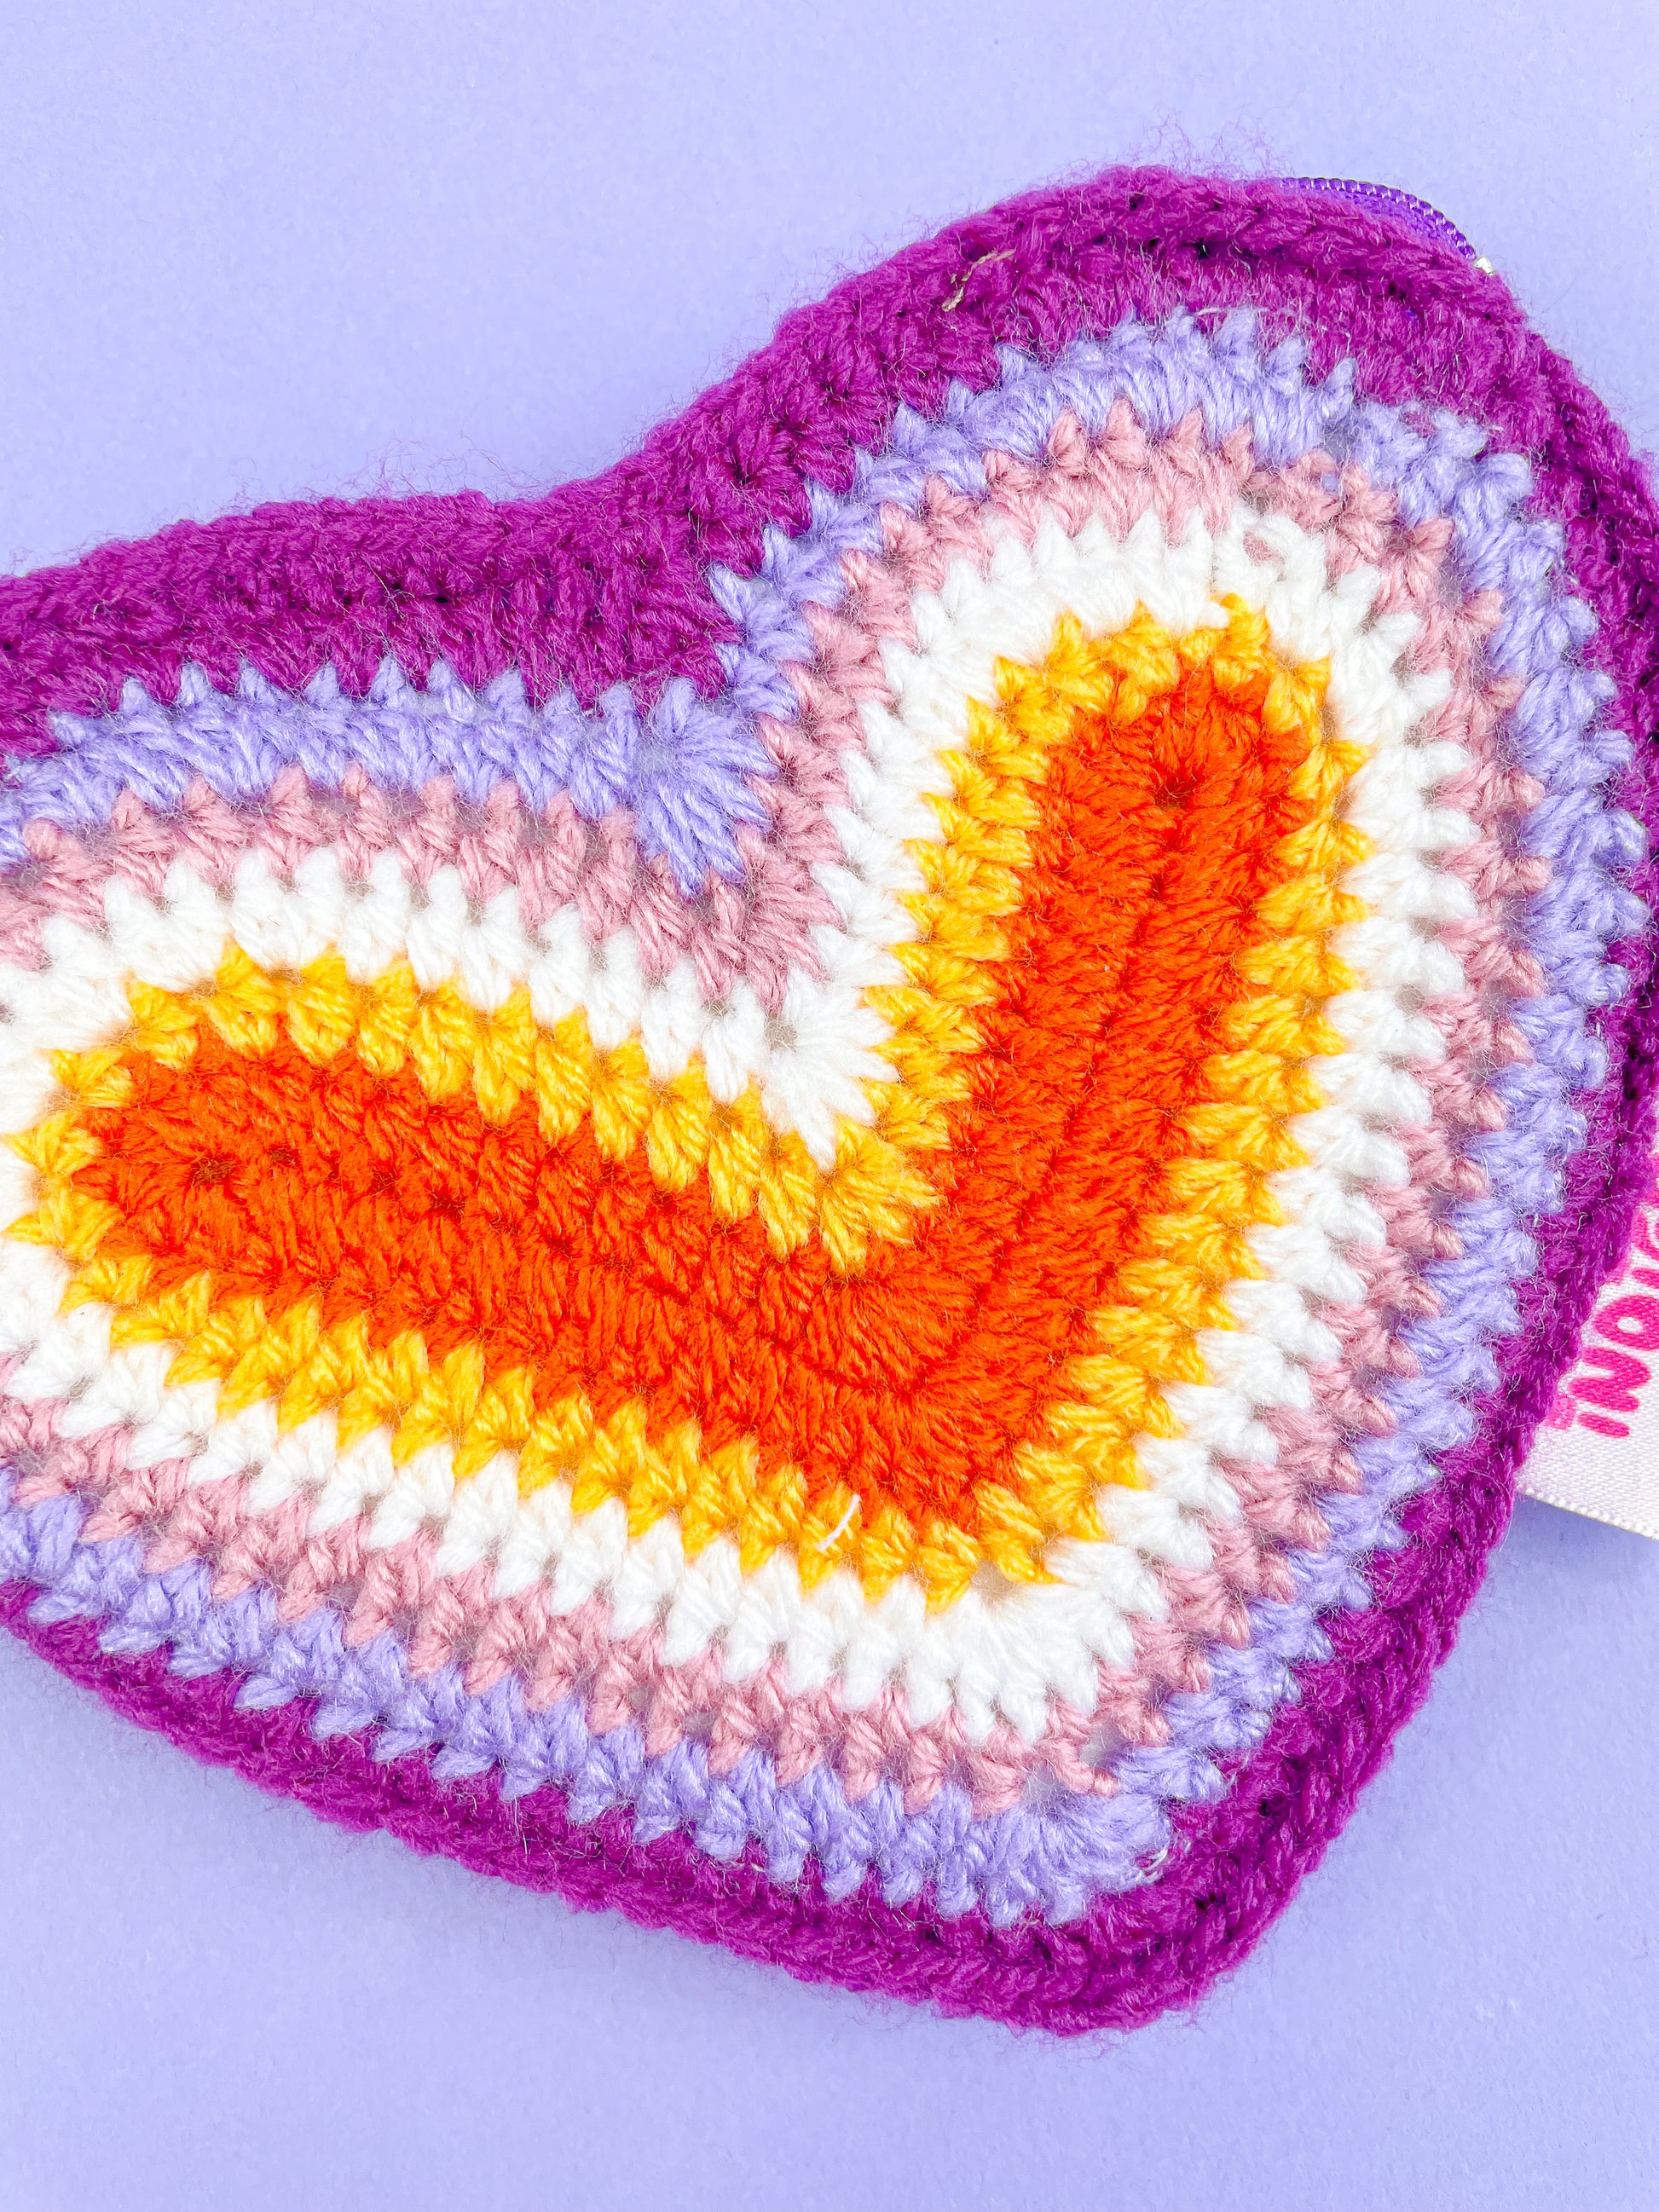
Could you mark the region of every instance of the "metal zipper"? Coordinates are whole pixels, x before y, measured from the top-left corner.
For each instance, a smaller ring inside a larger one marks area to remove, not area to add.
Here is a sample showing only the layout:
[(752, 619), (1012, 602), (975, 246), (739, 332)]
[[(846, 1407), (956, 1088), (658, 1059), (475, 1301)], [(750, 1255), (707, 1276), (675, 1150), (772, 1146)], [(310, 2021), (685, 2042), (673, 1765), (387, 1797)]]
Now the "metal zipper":
[(1353, 204), (1391, 218), (1425, 240), (1449, 246), (1482, 271), (1492, 274), (1492, 262), (1478, 253), (1471, 241), (1449, 219), (1425, 200), (1397, 188), (1357, 180), (1320, 177), (1293, 177), (1275, 180), (1292, 189), (1322, 192), (1345, 198)]

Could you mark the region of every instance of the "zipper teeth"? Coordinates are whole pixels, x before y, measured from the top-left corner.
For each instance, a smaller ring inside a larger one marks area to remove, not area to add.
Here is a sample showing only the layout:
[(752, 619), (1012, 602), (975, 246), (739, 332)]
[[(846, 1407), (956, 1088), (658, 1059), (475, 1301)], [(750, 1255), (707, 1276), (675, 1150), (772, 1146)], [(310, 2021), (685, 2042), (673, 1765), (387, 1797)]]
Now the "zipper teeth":
[(1471, 240), (1446, 216), (1425, 200), (1398, 188), (1358, 180), (1321, 177), (1293, 177), (1275, 180), (1292, 189), (1325, 192), (1391, 216), (1422, 237), (1449, 246), (1468, 259), (1477, 263), (1480, 258)]

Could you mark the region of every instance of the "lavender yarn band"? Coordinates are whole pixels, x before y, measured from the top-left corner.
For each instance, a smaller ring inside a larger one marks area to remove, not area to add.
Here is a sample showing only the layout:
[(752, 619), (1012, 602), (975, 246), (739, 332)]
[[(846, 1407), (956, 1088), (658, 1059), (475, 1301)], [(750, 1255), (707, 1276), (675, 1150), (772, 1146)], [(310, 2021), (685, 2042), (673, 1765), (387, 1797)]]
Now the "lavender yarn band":
[[(110, 716), (53, 718), (60, 751), (16, 765), (0, 800), (0, 866), (24, 862), (23, 824), (35, 817), (80, 830), (103, 826), (125, 788), (161, 811), (177, 805), (198, 775), (230, 802), (257, 799), (291, 764), (328, 790), (355, 764), (394, 790), (416, 792), (435, 777), (453, 777), (463, 799), (481, 805), (501, 782), (515, 783), (532, 808), (567, 790), (585, 819), (623, 804), (636, 810), (642, 853), (668, 852), (688, 896), (702, 887), (701, 854), (718, 853), (722, 873), (740, 873), (731, 828), (766, 819), (744, 776), (773, 772), (755, 718), (795, 719), (799, 702), (784, 671), (815, 656), (804, 606), (839, 607), (845, 596), (844, 555), (881, 551), (884, 506), (916, 511), (930, 477), (969, 497), (985, 495), (987, 451), (1039, 461), (1063, 412), (1098, 436), (1118, 401), (1127, 401), (1151, 436), (1164, 437), (1196, 413), (1212, 446), (1248, 428), (1261, 465), (1282, 469), (1316, 450), (1352, 463), (1396, 495), (1407, 525), (1449, 514), (1459, 526), (1460, 560), (1474, 589), (1514, 570), (1496, 527), (1530, 488), (1525, 462), (1511, 453), (1482, 456), (1487, 434), (1451, 413), (1414, 429), (1398, 409), (1358, 403), (1348, 362), (1316, 386), (1304, 381), (1307, 348), (1294, 339), (1262, 352), (1253, 313), (1239, 311), (1212, 333), (1179, 313), (1157, 330), (1129, 318), (1104, 343), (1073, 340), (1051, 368), (1004, 349), (997, 384), (982, 393), (951, 386), (939, 420), (898, 408), (886, 450), (855, 454), (851, 492), (809, 486), (810, 524), (797, 533), (769, 525), (753, 574), (712, 569), (709, 586), (738, 635), (719, 647), (726, 683), (706, 704), (675, 678), (655, 706), (643, 710), (623, 685), (586, 716), (568, 693), (538, 709), (513, 671), (476, 694), (440, 663), (421, 692), (388, 660), (360, 700), (344, 694), (331, 668), (313, 678), (303, 701), (279, 693), (249, 663), (231, 693), (216, 692), (194, 667), (182, 672), (176, 706), (159, 703), (133, 684)], [(1527, 557), (1541, 574), (1558, 556), (1549, 532), (1534, 533)]]
[[(1157, 1881), (1062, 1930), (990, 1930), (975, 1913), (921, 1933), (915, 1916), (871, 1903), (854, 1924), (830, 1911), (811, 1874), (789, 1894), (744, 1868), (714, 1869), (676, 1840), (632, 1847), (607, 1814), (576, 1838), (547, 1793), (492, 1809), (487, 1784), (437, 1784), (419, 1759), (375, 1768), (348, 1739), (319, 1751), (294, 1711), (232, 1721), (223, 1684), (169, 1681), (154, 1660), (100, 1658), (79, 1623), (27, 1632), (125, 1709), (356, 1821), (379, 1820), (429, 1846), (526, 1877), (849, 1981), (1066, 2028), (1129, 2021), (1198, 1992), (1279, 1905), (1340, 1820), (1443, 1650), (1507, 1510), (1507, 1475), (1622, 1233), (1641, 1170), (1654, 1016), (1640, 989), (1601, 1018), (1609, 1074), (1589, 1108), (1586, 1146), (1569, 1173), (1564, 1210), (1540, 1229), (1538, 1270), (1519, 1285), (1519, 1333), (1498, 1349), (1499, 1389), (1473, 1410), (1475, 1435), (1442, 1459), (1441, 1480), (1404, 1510), (1405, 1547), (1372, 1566), (1373, 1607), (1330, 1622), (1331, 1658), (1299, 1669), (1300, 1705), (1285, 1710), (1217, 1804), (1176, 1814), (1173, 1854)], [(643, 462), (685, 460), (693, 508), (718, 474), (697, 453), (766, 405), (770, 363), (845, 351), (841, 382), (857, 393), (860, 348), (884, 344), (895, 313), (927, 331), (896, 375), (900, 398), (925, 402), (929, 378), (981, 383), (995, 340), (1055, 348), (1071, 316), (1112, 325), (1127, 305), (1152, 320), (1185, 299), (1224, 307), (1254, 297), (1272, 323), (1305, 322), (1316, 363), (1351, 344), (1369, 398), (1455, 398), (1507, 443), (1535, 454), (1540, 509), (1565, 526), (1570, 568), (1601, 622), (1590, 653), (1620, 687), (1620, 714), (1638, 744), (1626, 802), (1651, 823), (1654, 538), (1651, 504), (1617, 434), (1576, 381), (1526, 331), (1498, 286), (1375, 220), (1269, 187), (1208, 185), (1143, 173), (996, 211), (910, 253), (787, 328), (776, 350), (655, 443)], [(35, 744), (42, 706), (85, 710), (103, 649), (61, 602), (43, 616), (37, 579), (5, 596), (0, 636), (24, 742)], [(227, 618), (210, 652), (191, 653), (191, 617), (180, 617), (173, 642), (146, 646), (143, 680), (156, 689), (190, 657), (224, 680), (237, 629)], [(352, 681), (355, 648), (319, 617), (305, 647), (280, 640), (274, 677), (301, 682), (331, 658)], [(736, 568), (753, 540), (753, 487), (700, 538)], [(494, 631), (471, 620), (450, 656), (471, 684), (489, 680)], [(890, 402), (851, 400), (845, 428), (802, 430), (823, 441), (824, 480), (837, 481), (837, 438), (878, 443), (860, 409)], [(572, 520), (592, 517), (633, 481), (627, 469), (566, 501)], [(647, 663), (665, 668), (664, 624), (650, 617), (630, 631)], [(965, 266), (971, 279), (960, 317), (939, 309)], [(86, 592), (107, 592), (110, 556), (87, 564)], [(1645, 938), (1624, 956), (1638, 987), (1650, 969)], [(1580, 906), (1563, 895), (1565, 938), (1574, 939)], [(782, 512), (798, 518), (798, 490), (779, 490)], [(576, 688), (603, 672), (589, 651)], [(1570, 854), (1575, 832), (1570, 808), (1558, 832)]]
[[(137, 685), (130, 686), (119, 713), (100, 724), (58, 718), (64, 751), (20, 766), (0, 804), (0, 866), (17, 866), (28, 858), (21, 825), (34, 817), (76, 829), (101, 825), (126, 789), (159, 812), (176, 808), (198, 775), (231, 802), (262, 797), (283, 768), (297, 764), (318, 788), (335, 790), (348, 767), (363, 768), (386, 790), (414, 793), (438, 778), (453, 779), (463, 800), (481, 805), (500, 783), (515, 782), (535, 809), (566, 793), (581, 819), (597, 822), (618, 807), (630, 809), (642, 858), (667, 857), (683, 893), (696, 896), (710, 872), (740, 881), (744, 865), (732, 833), (739, 823), (764, 827), (769, 817), (750, 781), (775, 772), (739, 684), (717, 703), (704, 703), (685, 679), (675, 679), (642, 714), (626, 686), (617, 686), (587, 714), (567, 692), (539, 709), (530, 706), (522, 682), (509, 672), (475, 695), (440, 663), (419, 691), (388, 660), (362, 701), (343, 695), (331, 670), (317, 677), (298, 701), (277, 690), (247, 665), (232, 695), (216, 693), (196, 669), (184, 671), (176, 709), (156, 706)], [(787, 687), (775, 678), (771, 695), (755, 694), (770, 712)]]

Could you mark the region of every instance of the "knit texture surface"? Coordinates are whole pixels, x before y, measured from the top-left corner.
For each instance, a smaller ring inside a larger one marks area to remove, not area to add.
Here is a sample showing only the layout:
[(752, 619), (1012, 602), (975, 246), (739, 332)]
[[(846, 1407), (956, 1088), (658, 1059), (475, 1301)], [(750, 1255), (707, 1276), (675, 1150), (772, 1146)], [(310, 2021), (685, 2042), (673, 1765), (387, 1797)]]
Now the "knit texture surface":
[(1330, 193), (1128, 171), (1005, 204), (848, 282), (605, 477), (532, 501), (452, 497), (265, 507), (0, 586), (0, 1612), (15, 1633), (125, 1713), (338, 1821), (832, 1981), (1066, 2033), (1131, 2025), (1200, 1996), (1288, 1902), (1427, 1688), (1508, 1517), (1515, 1471), (1646, 1188), (1651, 1117), (1659, 546), (1652, 493), (1607, 412), (1458, 248)]

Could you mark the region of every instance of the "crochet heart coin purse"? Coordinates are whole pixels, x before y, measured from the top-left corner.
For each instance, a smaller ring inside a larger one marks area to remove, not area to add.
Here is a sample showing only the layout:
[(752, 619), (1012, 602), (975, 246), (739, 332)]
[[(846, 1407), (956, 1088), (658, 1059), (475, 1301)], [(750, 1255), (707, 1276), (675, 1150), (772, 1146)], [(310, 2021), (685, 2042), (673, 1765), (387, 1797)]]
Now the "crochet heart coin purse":
[(849, 1986), (1065, 2031), (1131, 2024), (1195, 1997), (1251, 1946), (1330, 1841), (1448, 1650), (1509, 1512), (1515, 1471), (1646, 1185), (1655, 1021), (1643, 827), (1656, 817), (1656, 507), (1620, 431), (1447, 222), (1397, 193), (1137, 171), (1009, 203), (845, 283), (605, 477), (529, 501), (440, 496), (270, 507), (0, 585), (0, 1601), (14, 1632), (119, 1711), (337, 1821)]

